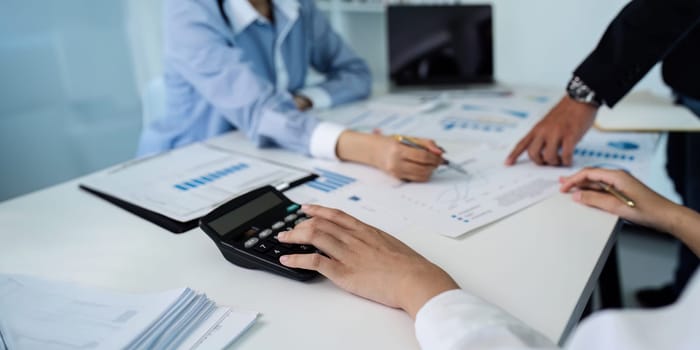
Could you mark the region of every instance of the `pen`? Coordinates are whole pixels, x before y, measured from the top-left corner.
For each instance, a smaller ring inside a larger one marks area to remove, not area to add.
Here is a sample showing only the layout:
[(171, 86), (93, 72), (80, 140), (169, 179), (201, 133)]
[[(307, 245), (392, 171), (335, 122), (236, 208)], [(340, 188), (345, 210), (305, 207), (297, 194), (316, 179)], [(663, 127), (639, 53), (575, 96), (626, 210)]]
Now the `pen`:
[(291, 182), (286, 183), (282, 183), (274, 187), (278, 190), (278, 191), (283, 192), (287, 190), (298, 186), (309, 181), (311, 181), (319, 177), (317, 174), (311, 174), (309, 175)]
[[(423, 150), (428, 151), (427, 147), (420, 144), (416, 141), (409, 137), (401, 135), (393, 135), (394, 138), (401, 143), (410, 147)], [(444, 158), (442, 164), (456, 171), (465, 175), (469, 175), (467, 171), (459, 165), (455, 164)]]
[(603, 190), (611, 194), (617, 198), (628, 206), (632, 208), (636, 205), (634, 201), (610, 185), (601, 181), (598, 181), (599, 186), (601, 186)]

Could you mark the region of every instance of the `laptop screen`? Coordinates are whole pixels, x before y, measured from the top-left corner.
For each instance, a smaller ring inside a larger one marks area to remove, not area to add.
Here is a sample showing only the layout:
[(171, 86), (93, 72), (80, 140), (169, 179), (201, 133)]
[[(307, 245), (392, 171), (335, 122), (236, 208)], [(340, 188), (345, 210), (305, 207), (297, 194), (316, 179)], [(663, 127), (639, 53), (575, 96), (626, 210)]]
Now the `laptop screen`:
[(388, 6), (387, 12), (389, 60), (390, 78), (394, 84), (403, 86), (412, 85), (437, 85), (493, 82), (492, 10), (490, 5), (425, 6), (407, 5)]

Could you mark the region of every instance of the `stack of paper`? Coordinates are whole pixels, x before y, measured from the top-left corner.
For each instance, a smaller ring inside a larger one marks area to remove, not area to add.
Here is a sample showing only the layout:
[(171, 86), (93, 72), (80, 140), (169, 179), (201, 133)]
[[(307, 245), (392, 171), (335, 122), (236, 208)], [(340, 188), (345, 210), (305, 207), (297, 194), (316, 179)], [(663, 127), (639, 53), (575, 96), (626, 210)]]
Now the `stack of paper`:
[(67, 283), (48, 281), (20, 275), (0, 275), (0, 349), (172, 349), (225, 348), (256, 321), (257, 313), (234, 311), (227, 307), (219, 307), (205, 295), (186, 288), (151, 294), (136, 294), (118, 293), (82, 287)]

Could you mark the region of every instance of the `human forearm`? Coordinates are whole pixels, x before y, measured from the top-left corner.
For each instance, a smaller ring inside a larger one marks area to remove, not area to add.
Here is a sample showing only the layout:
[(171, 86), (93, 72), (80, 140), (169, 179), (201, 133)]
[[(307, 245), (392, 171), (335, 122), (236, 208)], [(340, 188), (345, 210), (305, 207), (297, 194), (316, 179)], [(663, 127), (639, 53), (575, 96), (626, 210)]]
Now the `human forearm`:
[(696, 255), (700, 256), (700, 214), (692, 209), (679, 205), (675, 205), (675, 208), (669, 217), (668, 232), (670, 233), (687, 245)]
[(375, 134), (362, 133), (346, 129), (338, 138), (336, 149), (336, 153), (339, 159), (356, 162), (372, 166), (382, 170), (399, 179), (420, 182), (426, 181), (431, 177), (433, 170), (444, 162), (441, 156), (443, 152), (432, 140), (416, 138), (413, 139), (426, 149), (418, 149), (404, 145), (392, 137)]

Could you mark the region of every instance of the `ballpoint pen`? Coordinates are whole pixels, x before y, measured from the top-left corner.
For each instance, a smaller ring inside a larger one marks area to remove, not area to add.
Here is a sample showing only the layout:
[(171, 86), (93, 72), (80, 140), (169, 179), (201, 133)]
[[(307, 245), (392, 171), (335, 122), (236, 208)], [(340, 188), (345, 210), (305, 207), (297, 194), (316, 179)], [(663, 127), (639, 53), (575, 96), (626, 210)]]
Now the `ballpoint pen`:
[(612, 186), (608, 184), (601, 181), (598, 181), (598, 185), (605, 191), (611, 194), (631, 208), (634, 208), (636, 204), (635, 203), (634, 201)]
[[(409, 137), (401, 135), (394, 135), (393, 137), (398, 141), (403, 144), (410, 147), (427, 151), (429, 151), (428, 148), (420, 144), (416, 141)], [(443, 157), (442, 165), (448, 166), (447, 167), (465, 175), (468, 175), (468, 172), (461, 166), (451, 162)]]

